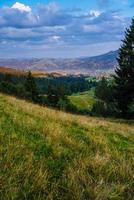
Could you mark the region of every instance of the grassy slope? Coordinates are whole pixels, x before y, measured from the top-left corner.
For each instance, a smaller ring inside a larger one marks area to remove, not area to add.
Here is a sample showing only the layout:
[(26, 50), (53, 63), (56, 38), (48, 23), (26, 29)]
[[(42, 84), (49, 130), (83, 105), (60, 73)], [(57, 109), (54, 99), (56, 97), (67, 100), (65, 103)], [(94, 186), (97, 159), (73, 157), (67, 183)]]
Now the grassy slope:
[(134, 187), (133, 183), (134, 165), (134, 123), (128, 124), (122, 121), (114, 121), (73, 115), (41, 107), (10, 97), (4, 95), (0, 95), (0, 156), (1, 160), (0, 175), (0, 197), (2, 200), (15, 199), (37, 199), (45, 200), (49, 199), (84, 200), (88, 199), (95, 200), (132, 200), (133, 198)]
[(74, 94), (70, 96), (69, 97), (70, 100), (73, 105), (76, 106), (77, 109), (81, 111), (85, 110), (86, 112), (86, 110), (89, 111), (91, 110), (95, 100), (93, 96), (93, 92), (91, 91), (87, 91), (89, 92), (86, 92)]

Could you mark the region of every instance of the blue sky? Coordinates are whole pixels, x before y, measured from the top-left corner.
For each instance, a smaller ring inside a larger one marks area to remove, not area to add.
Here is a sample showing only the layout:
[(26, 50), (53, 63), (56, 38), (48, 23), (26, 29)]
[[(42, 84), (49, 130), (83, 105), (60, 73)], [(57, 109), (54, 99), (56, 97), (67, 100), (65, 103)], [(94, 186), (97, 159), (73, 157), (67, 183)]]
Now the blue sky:
[(118, 49), (124, 34), (125, 28), (129, 26), (131, 19), (134, 15), (134, 0), (96, 0), (92, 1), (88, 0), (53, 0), (55, 1), (47, 0), (20, 0), (16, 1), (12, 0), (1, 0), (0, 3), (0, 58), (9, 57), (68, 57), (91, 56), (101, 54), (109, 51)]

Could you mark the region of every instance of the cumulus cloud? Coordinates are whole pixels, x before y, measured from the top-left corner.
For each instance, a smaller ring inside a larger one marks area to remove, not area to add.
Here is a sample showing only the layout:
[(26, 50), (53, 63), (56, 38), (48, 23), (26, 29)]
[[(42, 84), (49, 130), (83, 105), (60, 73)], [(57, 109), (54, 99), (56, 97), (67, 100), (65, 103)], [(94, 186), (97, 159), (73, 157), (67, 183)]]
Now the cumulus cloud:
[(47, 5), (42, 5), (38, 7), (38, 17), (39, 21), (38, 21), (41, 26), (43, 25), (48, 26), (55, 26), (66, 25), (72, 21), (72, 17), (69, 13), (65, 12), (58, 7), (57, 4), (53, 3), (51, 3)]
[(71, 22), (72, 18), (72, 15), (66, 12), (65, 12), (58, 7), (57, 4), (53, 3), (49, 3), (48, 5), (39, 5), (35, 13), (34, 12), (29, 6), (17, 2), (11, 7), (5, 7), (0, 10), (0, 26), (3, 27), (5, 26), (6, 27), (8, 26), (16, 28), (29, 28), (33, 27), (52, 26), (56, 26), (65, 25)]
[[(67, 46), (91, 45), (96, 44), (107, 42), (109, 43), (114, 42), (119, 42), (121, 39), (126, 26), (128, 25), (129, 21), (128, 19), (122, 17), (118, 12), (110, 11), (102, 11), (91, 9), (88, 13), (80, 12), (78, 8), (74, 10), (75, 9), (64, 10), (59, 7), (56, 3), (52, 3), (40, 5), (34, 11), (30, 6), (26, 5), (17, 2), (10, 7), (4, 7), (0, 9), (0, 45), (9, 44), (13, 44), (17, 46), (21, 44), (23, 46), (37, 46), (38, 48), (42, 45), (49, 46), (55, 45), (59, 48), (60, 45)], [(101, 4), (104, 3), (104, 0), (100, 0)]]
[(35, 26), (37, 26), (38, 22), (37, 23), (38, 19), (37, 16), (33, 14), (31, 8), (22, 4), (17, 4), (19, 3), (15, 4), (11, 7), (4, 7), (1, 9), (0, 10), (0, 27), (6, 27), (23, 28), (27, 28)]
[(31, 8), (30, 7), (18, 2), (17, 2), (10, 8), (15, 9), (16, 9), (22, 12), (31, 12)]
[(90, 15), (94, 17), (98, 17), (101, 13), (100, 11), (96, 10), (90, 10)]

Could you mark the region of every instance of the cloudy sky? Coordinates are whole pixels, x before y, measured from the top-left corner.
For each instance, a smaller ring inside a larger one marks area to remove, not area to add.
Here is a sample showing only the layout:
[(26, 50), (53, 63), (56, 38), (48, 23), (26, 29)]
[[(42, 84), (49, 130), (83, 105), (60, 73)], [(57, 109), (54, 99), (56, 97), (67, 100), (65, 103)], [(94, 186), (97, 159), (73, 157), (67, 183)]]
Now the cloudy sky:
[(131, 19), (134, 15), (134, 0), (96, 0), (92, 1), (88, 0), (53, 0), (55, 1), (47, 0), (20, 0), (17, 2), (13, 0), (0, 0), (0, 58), (4, 58), (11, 57), (15, 58), (24, 57), (69, 57), (90, 56), (99, 54), (118, 49), (121, 43), (121, 40), (124, 34), (125, 28), (129, 26)]

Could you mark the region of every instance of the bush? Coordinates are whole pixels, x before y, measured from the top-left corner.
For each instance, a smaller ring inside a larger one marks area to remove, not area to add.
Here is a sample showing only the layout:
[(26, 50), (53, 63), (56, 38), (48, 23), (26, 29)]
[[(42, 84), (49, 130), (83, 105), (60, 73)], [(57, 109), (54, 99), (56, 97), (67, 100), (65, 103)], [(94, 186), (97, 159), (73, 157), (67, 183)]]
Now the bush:
[(65, 99), (59, 99), (58, 104), (57, 102), (57, 107), (61, 109), (59, 110), (62, 110), (72, 112), (77, 112), (77, 108), (72, 104), (71, 105), (70, 99), (69, 101), (66, 97)]
[(116, 104), (114, 103), (107, 103), (103, 101), (99, 100), (98, 101), (97, 100), (93, 106), (91, 113), (92, 115), (103, 116), (103, 117), (110, 116), (115, 116), (115, 113), (117, 113)]
[(17, 93), (17, 89), (15, 85), (13, 83), (5, 82), (7, 81), (2, 81), (0, 85), (0, 91), (8, 94), (15, 95)]

